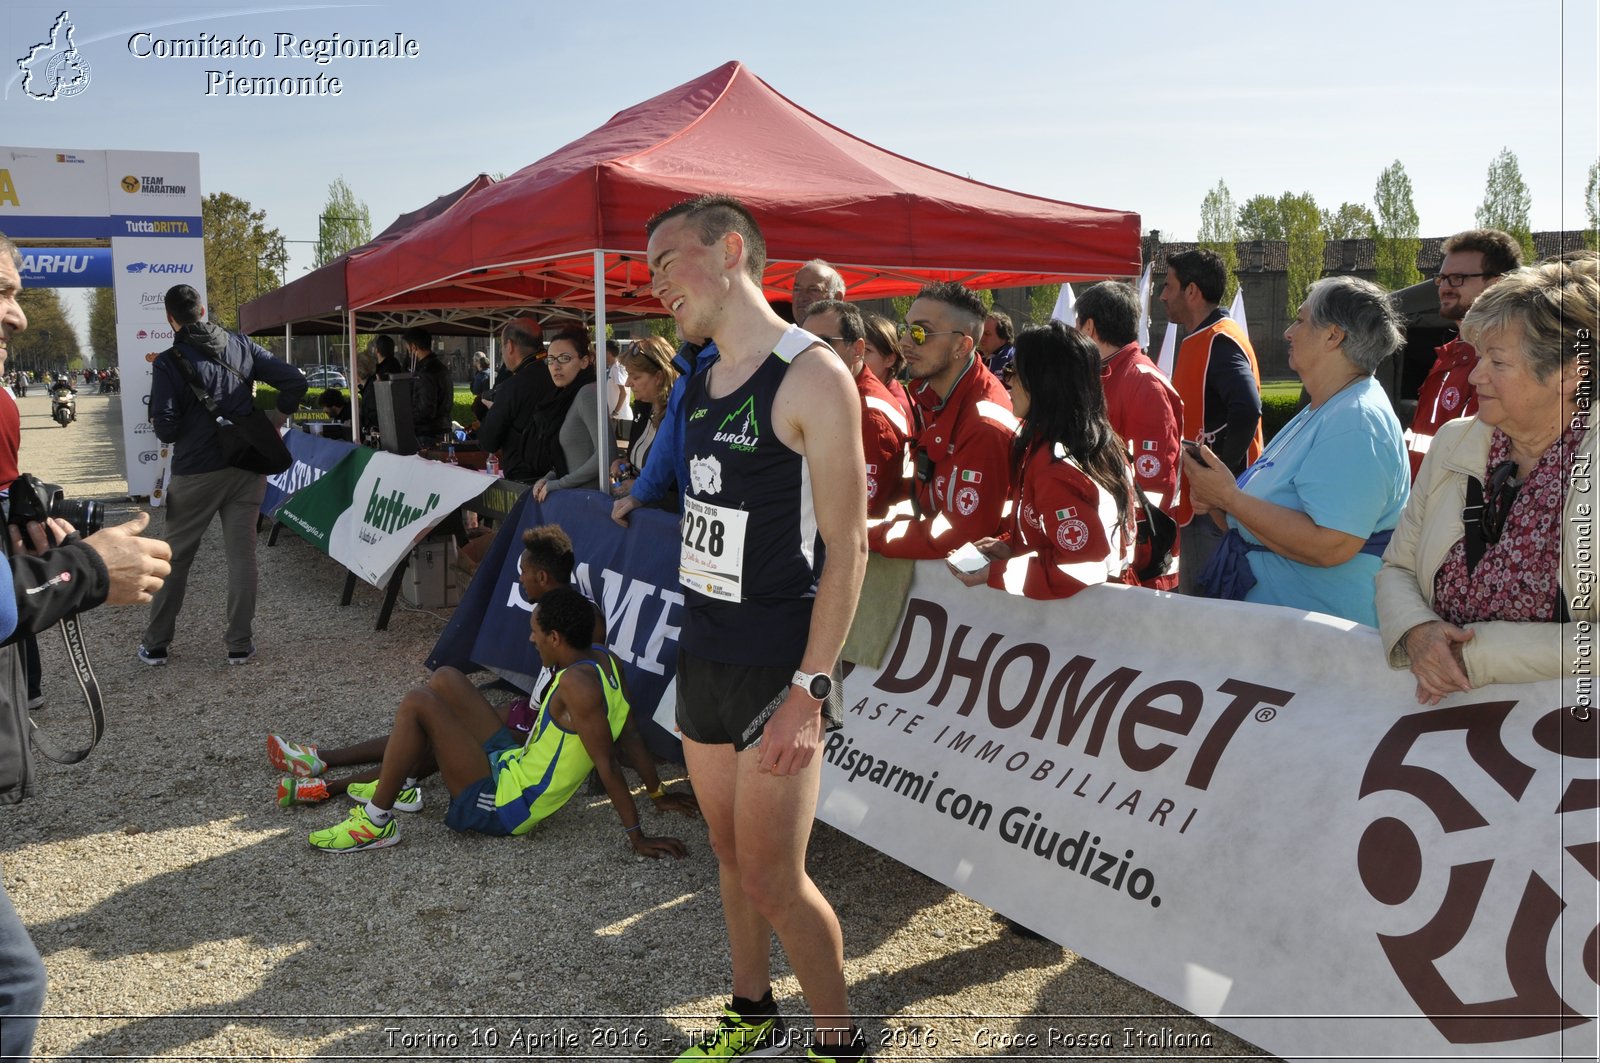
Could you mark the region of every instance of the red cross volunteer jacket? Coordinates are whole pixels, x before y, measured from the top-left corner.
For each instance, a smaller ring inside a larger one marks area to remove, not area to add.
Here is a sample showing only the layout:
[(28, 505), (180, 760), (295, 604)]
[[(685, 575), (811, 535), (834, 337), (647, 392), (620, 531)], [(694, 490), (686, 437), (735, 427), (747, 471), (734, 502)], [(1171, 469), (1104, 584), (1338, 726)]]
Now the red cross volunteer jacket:
[(886, 556), (925, 559), (943, 558), (961, 545), (1000, 533), (1010, 487), (1011, 451), (1016, 428), (1007, 391), (979, 360), (973, 358), (944, 403), (925, 381), (914, 388), (911, 395), (920, 408), (924, 427), (911, 439), (913, 476), (910, 488), (922, 516), (884, 522), (869, 529), (869, 548)]

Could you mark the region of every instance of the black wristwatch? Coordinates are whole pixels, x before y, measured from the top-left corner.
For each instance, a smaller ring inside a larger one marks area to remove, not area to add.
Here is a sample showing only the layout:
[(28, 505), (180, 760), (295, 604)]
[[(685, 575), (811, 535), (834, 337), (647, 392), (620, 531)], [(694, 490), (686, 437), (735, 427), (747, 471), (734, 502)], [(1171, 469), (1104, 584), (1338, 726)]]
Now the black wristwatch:
[(833, 688), (833, 679), (827, 672), (820, 672), (813, 674), (806, 673), (802, 670), (797, 670), (792, 678), (791, 683), (804, 689), (811, 698), (820, 702), (827, 699)]

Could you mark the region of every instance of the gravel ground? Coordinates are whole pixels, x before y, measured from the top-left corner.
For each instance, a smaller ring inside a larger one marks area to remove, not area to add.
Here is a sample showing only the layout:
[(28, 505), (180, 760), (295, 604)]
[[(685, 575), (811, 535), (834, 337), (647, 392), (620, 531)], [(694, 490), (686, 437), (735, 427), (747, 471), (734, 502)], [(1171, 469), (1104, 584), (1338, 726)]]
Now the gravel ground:
[[(350, 608), (337, 607), (344, 569), (287, 532), (270, 550), (262, 536), (257, 660), (242, 669), (223, 666), (224, 578), (216, 526), (202, 548), (168, 668), (148, 669), (134, 658), (145, 609), (97, 610), (84, 625), (109, 714), (107, 737), (83, 765), (43, 765), (39, 796), (4, 812), (3, 880), (49, 967), (50, 989), (36, 1047), (41, 1058), (673, 1058), (723, 1002), (727, 976), (716, 872), (702, 823), (645, 813), (648, 831), (682, 836), (691, 852), (683, 862), (651, 862), (630, 853), (606, 799), (581, 795), (529, 839), (458, 837), (442, 826), (447, 793), (436, 780), (425, 786), (427, 809), (404, 819), (402, 846), (341, 859), (310, 849), (304, 835), (343, 816), (342, 803), (280, 810), (263, 745), (268, 730), (332, 745), (385, 732), (398, 697), (417, 680), (444, 618), (401, 608), (385, 633), (372, 630), (381, 594), (362, 583)], [(852, 1002), (886, 1058), (1265, 1058), (1259, 1050), (1051, 943), (1017, 937), (984, 908), (820, 823), (813, 834), (811, 870), (842, 918)], [(22, 468), (64, 485), (70, 496), (107, 499), (114, 517), (128, 512), (114, 399), (83, 393), (78, 423), (64, 430), (49, 422), (47, 397), (22, 399)], [(57, 636), (43, 636), (48, 704), (40, 725), (74, 737), (84, 724)], [(1205, 1050), (1124, 1048), (1124, 1029), (1211, 1039)], [(797, 984), (775, 949), (776, 994), (786, 1015), (805, 1015)], [(681, 781), (682, 766), (665, 765), (664, 778)]]

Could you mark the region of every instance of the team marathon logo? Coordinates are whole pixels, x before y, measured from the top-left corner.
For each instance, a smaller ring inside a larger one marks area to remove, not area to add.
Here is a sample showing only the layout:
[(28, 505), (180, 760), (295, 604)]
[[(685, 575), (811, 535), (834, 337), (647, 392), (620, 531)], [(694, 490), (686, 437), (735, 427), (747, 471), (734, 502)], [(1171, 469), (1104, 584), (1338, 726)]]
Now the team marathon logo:
[(187, 194), (187, 186), (169, 183), (164, 176), (146, 176), (126, 175), (118, 182), (123, 191), (129, 194), (180, 196)]
[(51, 27), (48, 39), (32, 47), (16, 62), (23, 75), (21, 83), (22, 91), (32, 99), (49, 102), (81, 94), (90, 84), (90, 67), (74, 44), (75, 27), (67, 10), (63, 10)]
[[(1600, 807), (1600, 742), (1593, 719), (1580, 721), (1564, 708), (1533, 718), (1511, 700), (1421, 711), (1401, 718), (1375, 748), (1362, 781), (1361, 798), (1386, 793), (1387, 809), (1404, 809), (1413, 823), (1385, 814), (1368, 824), (1357, 845), (1357, 868), (1366, 890), (1378, 902), (1399, 910), (1383, 922), (1408, 932), (1378, 934), (1379, 943), (1406, 992), (1445, 1038), (1454, 1044), (1488, 1044), (1554, 1034), (1591, 1021), (1564, 998), (1593, 1002), (1596, 986), (1577, 984), (1576, 959), (1590, 983), (1600, 983), (1600, 927), (1589, 928), (1579, 907), (1568, 907), (1560, 889), (1565, 880), (1572, 895), (1593, 897), (1600, 866), (1595, 810)], [(1526, 865), (1502, 853), (1495, 814), (1524, 803), (1548, 816), (1552, 848)], [(1452, 963), (1451, 953), (1468, 937), (1488, 934), (1495, 940), (1475, 943), (1474, 954), (1504, 957), (1504, 970), (1467, 971)]]

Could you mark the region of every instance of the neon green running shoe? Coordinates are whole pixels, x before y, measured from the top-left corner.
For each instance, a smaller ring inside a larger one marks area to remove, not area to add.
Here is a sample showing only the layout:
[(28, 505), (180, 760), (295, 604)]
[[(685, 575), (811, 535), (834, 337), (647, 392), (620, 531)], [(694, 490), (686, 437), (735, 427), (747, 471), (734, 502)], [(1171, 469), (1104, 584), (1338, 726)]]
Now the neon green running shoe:
[[(423, 806), (422, 792), (419, 785), (400, 790), (393, 805), (392, 811), (412, 813), (420, 811)], [(364, 802), (370, 802), (376, 793), (377, 781), (353, 782), (347, 785), (346, 794), (351, 798)]]
[(351, 810), (346, 820), (336, 826), (311, 833), (308, 838), (312, 846), (327, 852), (343, 853), (386, 847), (397, 844), (400, 839), (398, 821), (392, 818), (382, 827), (375, 826), (369, 818), (364, 805), (358, 805)]
[(725, 1006), (721, 1023), (710, 1035), (678, 1057), (678, 1063), (702, 1060), (731, 1060), (781, 1055), (787, 1048), (787, 1037), (775, 1016), (752, 1020)]

